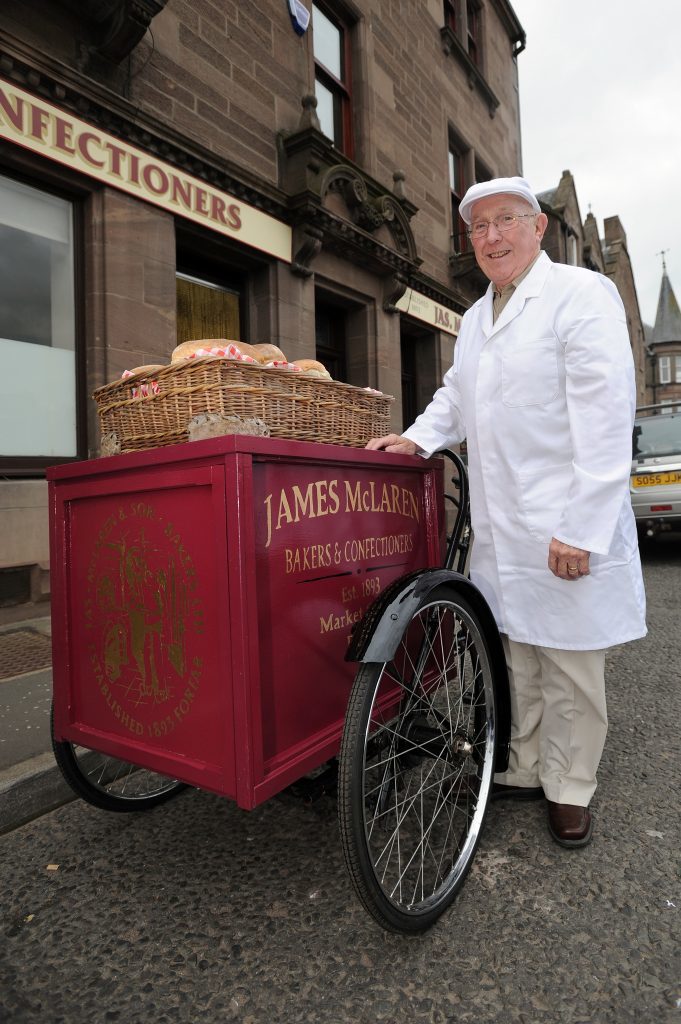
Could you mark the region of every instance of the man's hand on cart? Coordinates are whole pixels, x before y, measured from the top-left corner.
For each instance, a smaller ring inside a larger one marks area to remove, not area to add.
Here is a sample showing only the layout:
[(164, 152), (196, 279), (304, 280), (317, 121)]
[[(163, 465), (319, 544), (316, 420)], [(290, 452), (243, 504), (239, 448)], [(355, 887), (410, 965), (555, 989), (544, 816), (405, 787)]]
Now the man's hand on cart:
[(414, 455), (419, 453), (421, 450), (414, 442), (405, 437), (392, 433), (379, 438), (373, 438), (366, 444), (366, 449), (371, 450), (384, 450), (390, 453)]

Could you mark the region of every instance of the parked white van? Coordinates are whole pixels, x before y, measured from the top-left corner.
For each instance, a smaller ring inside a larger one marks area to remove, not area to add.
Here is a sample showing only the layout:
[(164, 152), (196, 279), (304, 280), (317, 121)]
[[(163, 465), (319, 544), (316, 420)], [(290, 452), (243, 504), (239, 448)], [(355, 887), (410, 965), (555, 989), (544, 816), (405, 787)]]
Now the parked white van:
[(638, 410), (633, 433), (633, 457), (630, 484), (631, 498), (640, 537), (652, 538), (661, 530), (681, 529), (681, 404), (645, 407)]

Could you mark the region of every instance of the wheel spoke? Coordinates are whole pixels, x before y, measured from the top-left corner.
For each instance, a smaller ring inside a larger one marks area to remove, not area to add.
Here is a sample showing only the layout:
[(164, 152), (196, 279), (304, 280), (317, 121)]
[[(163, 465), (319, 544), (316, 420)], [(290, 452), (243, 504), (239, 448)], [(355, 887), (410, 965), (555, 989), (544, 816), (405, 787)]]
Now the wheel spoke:
[[(479, 839), (491, 785), (495, 733), (493, 681), (485, 638), (474, 614), (464, 601), (447, 599), (430, 599), (417, 611), (404, 633), (390, 664), (363, 667), (352, 692), (365, 725), (349, 736), (347, 724), (341, 759), (354, 756), (358, 771), (344, 776), (357, 781), (338, 802), (346, 856), (359, 896), (382, 925), (403, 930), (417, 930), (430, 924), (452, 900), (467, 873)], [(361, 830), (354, 830), (353, 806), (358, 801), (362, 809)], [(344, 817), (353, 822), (352, 837), (343, 824)]]
[(92, 804), (104, 809), (116, 811), (142, 811), (166, 800), (185, 787), (183, 783), (154, 771), (67, 741), (54, 740), (53, 714), (51, 720), (52, 743), (56, 761), (66, 780), (77, 795)]
[[(88, 749), (73, 745), (73, 755), (82, 768), (84, 776), (92, 786), (104, 793), (124, 799), (133, 800), (156, 795), (176, 786), (175, 780), (116, 758), (96, 754)], [(97, 758), (93, 764), (89, 763), (93, 758)]]

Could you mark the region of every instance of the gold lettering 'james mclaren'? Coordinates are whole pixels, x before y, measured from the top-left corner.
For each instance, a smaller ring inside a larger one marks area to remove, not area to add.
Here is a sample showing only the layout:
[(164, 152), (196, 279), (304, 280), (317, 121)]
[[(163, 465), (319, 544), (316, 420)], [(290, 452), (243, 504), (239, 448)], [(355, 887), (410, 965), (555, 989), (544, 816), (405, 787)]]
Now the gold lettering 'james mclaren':
[(302, 486), (294, 485), (289, 488), (282, 488), (277, 495), (270, 493), (264, 499), (267, 532), (266, 547), (270, 546), (273, 533), (286, 526), (305, 520), (344, 513), (365, 512), (396, 514), (419, 522), (419, 506), (416, 495), (407, 488), (394, 484), (330, 479), (321, 479)]

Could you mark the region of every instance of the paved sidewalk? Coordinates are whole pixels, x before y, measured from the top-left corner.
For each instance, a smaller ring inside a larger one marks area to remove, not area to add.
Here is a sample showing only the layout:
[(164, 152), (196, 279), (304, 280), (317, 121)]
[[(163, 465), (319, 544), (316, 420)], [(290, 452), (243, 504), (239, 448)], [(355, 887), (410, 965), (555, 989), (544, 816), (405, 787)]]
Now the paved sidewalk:
[(63, 780), (52, 753), (50, 733), (50, 716), (52, 677), (48, 641), (51, 633), (50, 617), (46, 616), (0, 626), (0, 834), (5, 833), (73, 799), (74, 794)]

